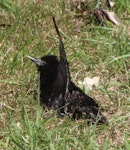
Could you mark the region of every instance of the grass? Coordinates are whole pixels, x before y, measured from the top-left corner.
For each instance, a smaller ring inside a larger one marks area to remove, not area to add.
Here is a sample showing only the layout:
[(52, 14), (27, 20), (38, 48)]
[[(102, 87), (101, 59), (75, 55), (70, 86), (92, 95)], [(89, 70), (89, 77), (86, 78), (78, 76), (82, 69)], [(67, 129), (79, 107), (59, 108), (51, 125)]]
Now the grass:
[[(128, 0), (115, 0), (115, 6), (113, 10), (119, 18), (121, 23), (121, 26), (116, 26), (108, 22), (103, 26), (95, 24), (94, 17), (88, 14), (85, 18), (76, 17), (76, 12), (70, 9), (73, 5), (68, 2), (70, 1), (56, 1), (52, 0), (48, 1), (41, 1), (35, 2), (30, 0), (8, 1), (4, 1), (0, 2), (0, 23), (10, 24), (12, 26), (0, 27), (0, 149), (7, 150), (16, 149), (28, 149), (32, 150), (36, 149), (65, 150), (94, 150), (117, 150), (129, 150), (130, 148), (130, 93), (130, 47), (130, 13), (129, 8), (130, 4)], [(47, 111), (47, 110), (40, 107), (38, 97), (36, 101), (33, 96), (37, 85), (36, 68), (34, 64), (25, 57), (28, 55), (39, 57), (48, 54), (53, 54), (58, 55), (58, 40), (53, 26), (51, 16), (55, 15), (56, 19), (64, 41), (68, 60), (70, 64), (71, 73), (73, 81), (78, 84), (78, 81), (82, 81), (87, 76), (93, 77), (98, 75), (100, 78), (100, 85), (91, 91), (87, 91), (87, 94), (96, 99), (101, 106), (105, 115), (109, 121), (109, 126), (92, 124), (88, 125), (86, 120), (72, 121), (66, 118), (57, 118), (55, 114), (52, 110)], [(96, 6), (100, 6), (103, 1), (94, 1), (93, 5), (88, 1), (90, 11)]]

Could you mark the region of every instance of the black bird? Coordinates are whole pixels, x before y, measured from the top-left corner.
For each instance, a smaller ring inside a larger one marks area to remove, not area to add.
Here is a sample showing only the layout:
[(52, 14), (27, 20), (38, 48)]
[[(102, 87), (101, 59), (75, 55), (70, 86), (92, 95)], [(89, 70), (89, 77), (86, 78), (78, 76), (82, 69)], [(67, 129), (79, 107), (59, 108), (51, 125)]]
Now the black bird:
[(88, 96), (71, 81), (70, 73), (69, 69), (69, 65), (66, 58), (66, 54), (64, 49), (64, 45), (62, 41), (61, 36), (55, 21), (55, 19), (53, 16), (53, 22), (57, 33), (59, 38), (59, 50), (60, 56), (59, 61), (56, 56), (52, 55), (48, 55), (44, 56), (40, 59), (28, 56), (27, 57), (33, 61), (37, 66), (40, 77), (40, 99), (41, 103), (49, 108), (53, 108), (57, 110), (57, 114), (62, 116), (66, 115), (74, 119), (76, 118), (78, 119), (82, 117), (84, 113), (85, 118), (91, 118), (93, 122), (97, 121), (99, 123), (106, 123), (107, 119), (102, 115), (100, 111), (100, 107), (98, 105), (92, 98)]

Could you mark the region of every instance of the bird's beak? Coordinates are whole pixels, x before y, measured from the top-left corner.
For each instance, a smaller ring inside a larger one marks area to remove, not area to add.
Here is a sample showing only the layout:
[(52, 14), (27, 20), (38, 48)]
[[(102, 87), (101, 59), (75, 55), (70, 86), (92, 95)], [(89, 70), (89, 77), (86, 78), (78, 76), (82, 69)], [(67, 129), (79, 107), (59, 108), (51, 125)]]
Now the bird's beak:
[(35, 58), (30, 56), (25, 56), (28, 58), (32, 60), (35, 64), (39, 66), (42, 66), (46, 63), (40, 59)]

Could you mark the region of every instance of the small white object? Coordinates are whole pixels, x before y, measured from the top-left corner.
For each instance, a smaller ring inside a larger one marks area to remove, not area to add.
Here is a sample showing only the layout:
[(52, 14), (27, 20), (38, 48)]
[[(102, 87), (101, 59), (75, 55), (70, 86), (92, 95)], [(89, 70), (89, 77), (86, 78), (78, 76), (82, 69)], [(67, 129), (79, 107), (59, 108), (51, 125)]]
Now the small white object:
[(92, 90), (93, 86), (96, 86), (96, 88), (99, 84), (100, 77), (96, 77), (90, 78), (91, 77), (88, 77), (84, 78), (83, 84), (85, 87), (86, 85), (88, 90)]

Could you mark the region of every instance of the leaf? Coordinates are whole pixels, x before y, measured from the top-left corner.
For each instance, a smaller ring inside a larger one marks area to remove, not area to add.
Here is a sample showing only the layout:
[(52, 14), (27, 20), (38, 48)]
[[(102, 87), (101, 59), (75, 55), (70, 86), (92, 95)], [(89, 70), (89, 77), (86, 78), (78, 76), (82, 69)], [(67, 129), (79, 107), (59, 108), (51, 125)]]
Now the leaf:
[(106, 19), (110, 21), (116, 25), (119, 25), (120, 24), (114, 12), (111, 12), (108, 10), (95, 8), (92, 12), (92, 14), (96, 17), (99, 22), (105, 22), (105, 18)]
[(108, 4), (111, 8), (114, 7), (115, 3), (114, 1), (108, 0), (107, 1)]
[(99, 22), (104, 22), (105, 20), (105, 16), (102, 10), (102, 9), (95, 8), (92, 12), (92, 16), (93, 15), (96, 17)]
[(113, 23), (118, 26), (120, 24), (114, 12), (111, 12), (107, 10), (104, 9), (102, 10), (107, 19)]

